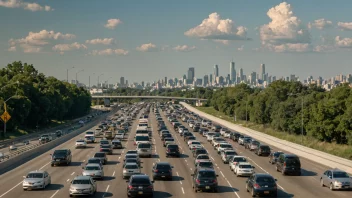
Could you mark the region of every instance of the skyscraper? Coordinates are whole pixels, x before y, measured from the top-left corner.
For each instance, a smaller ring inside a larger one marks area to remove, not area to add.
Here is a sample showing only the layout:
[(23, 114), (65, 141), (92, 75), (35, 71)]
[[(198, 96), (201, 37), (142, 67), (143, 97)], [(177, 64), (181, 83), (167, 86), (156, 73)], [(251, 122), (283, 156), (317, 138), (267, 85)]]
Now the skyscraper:
[(219, 70), (218, 65), (214, 65), (213, 81), (214, 83), (218, 83), (216, 80), (219, 75)]
[(124, 77), (120, 77), (120, 86), (123, 87), (124, 87), (125, 83), (125, 81)]
[(265, 72), (265, 64), (261, 64), (260, 67), (260, 79), (263, 80), (267, 80), (264, 78)]
[(167, 79), (167, 77), (165, 77), (164, 82), (164, 86), (166, 86), (168, 82)]
[(213, 75), (211, 73), (209, 76), (209, 84), (212, 85), (213, 83)]
[(243, 69), (241, 67), (239, 73), (240, 82), (245, 80), (244, 77), (243, 73)]
[(203, 79), (203, 86), (206, 87), (207, 86), (209, 82), (208, 83), (209, 79), (208, 75), (205, 75)]
[(231, 61), (233, 62), (230, 62), (230, 80), (232, 84), (235, 84), (237, 82), (236, 79), (236, 73), (235, 66), (235, 62)]
[(195, 71), (194, 67), (190, 67), (188, 70), (188, 74), (187, 78), (188, 80), (193, 82), (195, 75)]
[(252, 85), (256, 85), (256, 76), (257, 78), (256, 72), (252, 72), (250, 76), (250, 84)]

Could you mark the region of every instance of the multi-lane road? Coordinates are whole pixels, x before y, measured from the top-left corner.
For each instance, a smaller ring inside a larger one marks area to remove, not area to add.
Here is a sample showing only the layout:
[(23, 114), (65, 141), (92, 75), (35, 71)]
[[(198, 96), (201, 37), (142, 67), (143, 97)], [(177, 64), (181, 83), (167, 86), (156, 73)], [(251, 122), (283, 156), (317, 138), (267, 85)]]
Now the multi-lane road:
[[(91, 144), (85, 149), (75, 149), (75, 141), (85, 135), (82, 134), (16, 168), (0, 176), (0, 198), (27, 198), (36, 197), (55, 198), (68, 197), (69, 193), (70, 181), (76, 176), (82, 173), (81, 165), (83, 164), (99, 150), (99, 143)], [(182, 153), (181, 158), (166, 158), (165, 151), (157, 131), (157, 127), (155, 115), (152, 112), (149, 117), (153, 134), (153, 158), (142, 158), (142, 172), (151, 175), (153, 163), (160, 161), (169, 161), (173, 166), (173, 181), (155, 181), (154, 186), (155, 191), (154, 197), (164, 198), (171, 197), (225, 197), (250, 197), (250, 194), (246, 192), (245, 185), (246, 178), (237, 177), (229, 168), (228, 164), (223, 164), (220, 157), (206, 139), (199, 134), (195, 133), (196, 138), (201, 141), (203, 145), (208, 151), (215, 166), (216, 172), (218, 173), (219, 193), (195, 193), (192, 188), (191, 174), (194, 170), (194, 159), (191, 152), (181, 137), (173, 130), (172, 125), (168, 122), (163, 113), (162, 114), (164, 121), (178, 144)], [(340, 191), (331, 192), (328, 188), (319, 187), (319, 175), (328, 168), (305, 159), (301, 159), (302, 167), (302, 176), (283, 176), (275, 170), (274, 166), (268, 163), (267, 157), (259, 157), (230, 140), (229, 141), (240, 155), (246, 156), (249, 162), (256, 167), (255, 172), (266, 172), (271, 174), (278, 180), (279, 190), (278, 197), (300, 197), (305, 198), (318, 197), (322, 198), (345, 197), (350, 197), (352, 192)], [(122, 179), (122, 167), (124, 155), (127, 150), (134, 150), (133, 141), (137, 124), (135, 120), (132, 126), (127, 139), (123, 143), (125, 149), (118, 149), (114, 150), (114, 154), (108, 156), (108, 163), (104, 166), (105, 178), (97, 181), (98, 189), (94, 197), (127, 197), (126, 190), (127, 185), (124, 179)], [(52, 184), (43, 190), (23, 191), (22, 186), (23, 176), (33, 170), (46, 170), (51, 176), (52, 180)], [(73, 157), (71, 166), (50, 167), (50, 153), (59, 148), (71, 148)]]

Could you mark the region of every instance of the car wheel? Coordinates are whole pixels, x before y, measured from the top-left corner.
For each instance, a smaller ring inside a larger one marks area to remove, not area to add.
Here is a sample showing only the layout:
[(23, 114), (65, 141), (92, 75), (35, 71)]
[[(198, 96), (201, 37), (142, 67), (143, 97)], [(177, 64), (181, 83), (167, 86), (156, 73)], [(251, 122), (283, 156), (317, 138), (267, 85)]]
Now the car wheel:
[(320, 183), (321, 187), (324, 187), (325, 186), (323, 180), (324, 179), (320, 179)]
[(52, 167), (55, 165), (51, 164), (51, 168)]
[(329, 189), (332, 191), (334, 191), (334, 188), (332, 183), (330, 183)]
[(72, 197), (74, 196), (70, 194), (69, 196)]
[(282, 175), (285, 175), (284, 169), (281, 170)]
[(254, 197), (256, 196), (253, 188), (251, 191), (251, 196)]
[(277, 172), (279, 172), (279, 170), (277, 166), (275, 166)]
[(246, 191), (249, 192), (248, 185), (247, 183), (246, 186)]
[(198, 191), (194, 186), (194, 192), (197, 193)]

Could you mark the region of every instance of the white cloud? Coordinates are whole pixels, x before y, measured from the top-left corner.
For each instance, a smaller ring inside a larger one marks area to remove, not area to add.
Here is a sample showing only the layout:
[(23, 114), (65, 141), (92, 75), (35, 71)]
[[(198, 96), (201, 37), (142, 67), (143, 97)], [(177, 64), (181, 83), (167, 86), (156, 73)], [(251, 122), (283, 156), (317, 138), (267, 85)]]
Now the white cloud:
[(197, 48), (194, 46), (180, 45), (177, 46), (173, 48), (175, 51), (182, 52), (187, 52), (195, 50)]
[(52, 49), (55, 51), (63, 52), (68, 51), (76, 50), (81, 49), (87, 49), (87, 48), (84, 44), (80, 44), (77, 42), (70, 44), (59, 44), (55, 45)]
[(313, 22), (309, 23), (308, 22), (308, 27), (310, 28), (314, 27), (321, 30), (333, 27), (333, 25), (332, 21), (327, 20), (323, 18), (319, 19), (318, 19)]
[(36, 3), (32, 3), (24, 2), (20, 0), (0, 0), (0, 6), (10, 8), (22, 8), (26, 10), (29, 10), (34, 12), (37, 11), (52, 11), (55, 10), (50, 7), (51, 6), (44, 5), (46, 6), (42, 6)]
[(60, 32), (49, 31), (45, 30), (41, 30), (40, 32), (29, 32), (27, 36), (23, 38), (17, 39), (10, 39), (8, 44), (12, 47), (18, 45), (22, 48), (24, 52), (28, 53), (39, 52), (41, 51), (43, 46), (51, 44), (50, 43), (50, 41), (57, 40), (69, 40), (75, 38), (76, 36), (72, 34), (64, 34)]
[(221, 40), (229, 41), (230, 40), (250, 40), (247, 36), (247, 28), (246, 28), (242, 26), (235, 27), (234, 22), (230, 19), (221, 19), (220, 15), (215, 12), (211, 14), (210, 14), (208, 18), (204, 19), (201, 24), (195, 27), (190, 29), (184, 33), (186, 36), (200, 38), (200, 39)]
[(338, 22), (338, 27), (342, 30), (348, 31), (352, 31), (352, 22)]
[(228, 45), (229, 44), (229, 40), (213, 40), (216, 42), (221, 43), (225, 45)]
[(122, 49), (107, 49), (103, 50), (94, 50), (90, 53), (88, 54), (96, 56), (97, 55), (128, 55), (129, 51)]
[(93, 45), (97, 44), (110, 45), (114, 42), (114, 39), (112, 38), (102, 38), (104, 39), (96, 38), (98, 39), (86, 40), (87, 45), (88, 44), (95, 44)]
[(109, 19), (105, 25), (106, 28), (111, 29), (115, 29), (118, 25), (122, 23), (123, 22), (119, 19)]
[(16, 52), (16, 46), (12, 46), (10, 47), (9, 47), (8, 51), (14, 52), (15, 50)]
[(281, 52), (285, 51), (292, 52), (305, 52), (309, 48), (311, 41), (310, 33), (308, 31), (302, 23), (300, 19), (295, 16), (294, 15), (290, 4), (284, 2), (270, 9), (267, 13), (268, 16), (272, 21), (260, 27), (260, 36), (263, 46), (273, 51)]
[(352, 38), (341, 38), (340, 36), (336, 36), (335, 40), (336, 42), (336, 46), (340, 48), (352, 48)]
[(333, 46), (329, 45), (318, 45), (314, 47), (313, 51), (316, 52), (333, 52), (337, 49)]
[(151, 43), (146, 43), (148, 44), (143, 44), (135, 49), (139, 50), (137, 51), (148, 52), (158, 51), (158, 49), (156, 45)]
[(243, 51), (244, 49), (244, 45), (240, 45), (242, 46), (236, 49), (239, 51)]

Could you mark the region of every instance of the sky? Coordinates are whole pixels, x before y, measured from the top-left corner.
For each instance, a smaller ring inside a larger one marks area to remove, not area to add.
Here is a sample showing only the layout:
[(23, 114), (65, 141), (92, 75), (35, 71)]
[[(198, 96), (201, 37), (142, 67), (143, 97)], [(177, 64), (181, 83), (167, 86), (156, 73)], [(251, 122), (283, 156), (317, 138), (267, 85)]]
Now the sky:
[(14, 61), (20, 61), (32, 64), (42, 73), (66, 81), (66, 73), (69, 68), (69, 80), (77, 78), (83, 83), (87, 83), (90, 75), (91, 84), (96, 84), (98, 80), (116, 84), (123, 75), (129, 82), (154, 81), (165, 77), (172, 78), (179, 78), (186, 74), (189, 67), (195, 67), (195, 75), (199, 78), (211, 73), (215, 64), (219, 65), (219, 73), (224, 76), (228, 74), (230, 61), (234, 60), (237, 71), (242, 67), (246, 75), (253, 71), (258, 72), (260, 64), (265, 63), (268, 74), (279, 77), (294, 74), (305, 80), (310, 74), (315, 78), (319, 76), (329, 78), (338, 74), (352, 74), (352, 0), (333, 1), (329, 0), (293, 0), (285, 2), (278, 0), (179, 0), (175, 1), (155, 0), (21, 0), (0, 0), (0, 68)]

